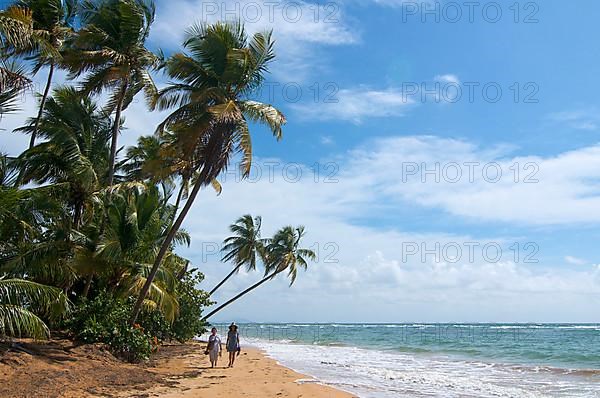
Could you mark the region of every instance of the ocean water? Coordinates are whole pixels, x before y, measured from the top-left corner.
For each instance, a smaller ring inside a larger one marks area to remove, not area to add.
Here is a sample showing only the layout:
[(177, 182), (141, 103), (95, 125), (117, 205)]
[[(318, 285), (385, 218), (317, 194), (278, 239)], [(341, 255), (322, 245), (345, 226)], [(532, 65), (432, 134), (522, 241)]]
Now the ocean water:
[[(584, 324), (437, 324), (240, 324), (240, 336), (242, 343), (258, 347), (285, 366), (314, 377), (318, 382), (348, 391), (365, 398), (418, 397), (600, 397), (600, 325)], [(227, 325), (217, 325), (223, 332)]]

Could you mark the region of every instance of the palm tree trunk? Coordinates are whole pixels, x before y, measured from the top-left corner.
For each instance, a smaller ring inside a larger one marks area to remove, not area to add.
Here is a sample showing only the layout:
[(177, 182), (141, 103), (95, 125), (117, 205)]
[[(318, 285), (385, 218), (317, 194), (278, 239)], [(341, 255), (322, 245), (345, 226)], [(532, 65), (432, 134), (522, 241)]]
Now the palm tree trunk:
[(121, 93), (120, 93), (116, 107), (115, 119), (114, 121), (111, 140), (111, 151), (109, 167), (108, 186), (112, 186), (114, 177), (115, 165), (116, 154), (118, 141), (118, 135), (120, 128), (120, 122), (124, 97), (125, 97), (129, 81), (125, 80), (121, 88)]
[(91, 285), (93, 278), (93, 273), (90, 273), (87, 277), (83, 292), (82, 291), (82, 296), (85, 297), (87, 297), (88, 296)]
[(131, 325), (135, 324), (143, 303), (162, 261), (170, 246), (177, 232), (181, 226), (187, 215), (198, 193), (205, 178), (201, 175), (194, 185), (193, 189), (181, 212), (173, 225), (170, 229), (162, 245), (151, 270), (141, 291), (133, 309), (130, 321)]
[(54, 64), (51, 62), (47, 80), (44, 92), (42, 96), (38, 113), (37, 117), (35, 121), (34, 128), (31, 137), (29, 147), (30, 149), (34, 146), (40, 121), (43, 114), (43, 112), (49, 91), (51, 86), (54, 70)]
[(220, 287), (238, 271), (242, 264), (241, 264), (237, 266), (223, 279), (223, 280), (210, 291), (209, 296), (212, 296)]
[(187, 273), (190, 261), (188, 260), (185, 265), (180, 271), (177, 276), (177, 280), (180, 281), (182, 280), (186, 273)]
[(179, 209), (183, 195), (183, 193), (187, 184), (187, 179), (183, 179), (182, 182), (181, 186), (176, 199), (174, 211), (173, 216), (171, 223), (173, 223), (177, 217), (177, 213)]
[(279, 270), (274, 272), (267, 276), (257, 283), (248, 288), (218, 307), (202, 318), (202, 322), (208, 319), (215, 314), (230, 304), (234, 302), (246, 294), (257, 288), (266, 282), (272, 279), (283, 271)]
[(74, 207), (73, 223), (73, 227), (74, 229), (78, 229), (80, 225), (82, 214), (82, 209), (83, 205), (81, 203), (77, 203)]

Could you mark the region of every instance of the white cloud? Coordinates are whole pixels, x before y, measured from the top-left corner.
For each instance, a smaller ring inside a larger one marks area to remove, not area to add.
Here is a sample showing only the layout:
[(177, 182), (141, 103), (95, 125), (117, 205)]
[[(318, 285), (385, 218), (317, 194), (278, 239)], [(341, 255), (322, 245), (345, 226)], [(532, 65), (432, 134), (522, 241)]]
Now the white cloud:
[(336, 92), (330, 101), (300, 103), (291, 105), (292, 109), (296, 112), (299, 117), (321, 120), (343, 120), (358, 124), (362, 123), (367, 118), (382, 117), (403, 116), (409, 106), (416, 103), (399, 89), (391, 88), (384, 90), (378, 90), (367, 87), (359, 87), (350, 89), (342, 89)]
[[(207, 275), (206, 288), (213, 287), (231, 266), (219, 262), (214, 250), (227, 234), (227, 223), (246, 213), (263, 216), (264, 236), (270, 236), (278, 226), (303, 224), (307, 226), (306, 246), (318, 251), (319, 259), (307, 273), (301, 273), (295, 286), (289, 290), (283, 277), (246, 297), (222, 313), (222, 317), (270, 321), (477, 321), (594, 321), (600, 290), (600, 269), (595, 267), (576, 270), (560, 268), (561, 262), (530, 265), (513, 257), (509, 247), (514, 238), (459, 235), (455, 233), (417, 233), (403, 229), (356, 225), (356, 216), (366, 220), (385, 205), (386, 212), (408, 206), (437, 207), (453, 215), (484, 221), (489, 220), (538, 224), (559, 220), (565, 223), (590, 221), (577, 211), (579, 187), (590, 175), (576, 165), (589, 163), (587, 157), (600, 148), (587, 148), (550, 158), (508, 158), (505, 147), (482, 148), (466, 142), (432, 137), (414, 136), (377, 140), (344, 155), (338, 163), (339, 171), (331, 180), (324, 180), (325, 172), (316, 178), (312, 167), (281, 163), (275, 167), (276, 159), (259, 159), (252, 180), (236, 184), (234, 175), (225, 175), (223, 195), (217, 198), (209, 189), (201, 195), (186, 224), (193, 237), (193, 248), (184, 251)], [(536, 159), (549, 170), (540, 175), (540, 183), (527, 190), (509, 188), (515, 183), (485, 185), (480, 180), (472, 184), (402, 183), (398, 170), (401, 161), (501, 161), (502, 165), (518, 160)], [(472, 260), (465, 254), (456, 262), (444, 255), (436, 260), (433, 255), (407, 255), (406, 246), (412, 241), (428, 249), (472, 242), (480, 244), (497, 242), (504, 252), (501, 260), (491, 262), (479, 250)], [(241, 274), (225, 286), (215, 298), (221, 301), (261, 278), (256, 274)], [(600, 213), (598, 208), (584, 210), (588, 217)], [(600, 169), (590, 164), (592, 171)]]
[(445, 74), (443, 75), (436, 75), (434, 79), (436, 81), (447, 83), (456, 84), (456, 85), (460, 84), (460, 80), (456, 75), (450, 74)]
[(324, 55), (318, 50), (323, 47), (353, 44), (360, 40), (356, 29), (349, 25), (343, 8), (334, 3), (328, 4), (316, 4), (303, 1), (280, 1), (276, 2), (264, 1), (242, 2), (234, 0), (214, 1), (188, 0), (172, 0), (158, 5), (156, 21), (152, 29), (151, 40), (166, 48), (179, 48), (185, 29), (197, 22), (209, 23), (223, 20), (240, 19), (249, 33), (268, 30), (273, 30), (278, 58), (277, 67), (272, 69), (276, 78), (286, 83), (302, 81), (326, 67), (322, 59)]
[(321, 144), (326, 145), (332, 145), (336, 142), (334, 140), (331, 136), (323, 136), (320, 138)]
[(549, 115), (549, 119), (553, 122), (567, 126), (577, 130), (584, 130), (593, 131), (598, 130), (600, 122), (600, 117), (597, 109), (580, 109), (576, 110), (572, 110), (553, 113)]
[(403, 116), (414, 105), (418, 103), (439, 103), (446, 104), (456, 102), (454, 91), (449, 91), (448, 86), (460, 86), (461, 82), (458, 76), (451, 74), (435, 75), (432, 82), (406, 82), (400, 87), (389, 87), (385, 89), (375, 89), (365, 85), (352, 88), (346, 88), (327, 91), (328, 96), (312, 101), (293, 103), (289, 106), (296, 112), (297, 117), (321, 120), (329, 120), (348, 121), (360, 125), (366, 118), (396, 117)]
[(572, 256), (565, 256), (565, 258), (564, 258), (567, 263), (574, 265), (584, 265), (589, 263), (586, 260)]
[(349, 157), (353, 160), (348, 167), (349, 174), (359, 171), (370, 179), (369, 189), (376, 192), (378, 196), (394, 203), (408, 202), (426, 207), (440, 209), (450, 214), (479, 221), (498, 221), (523, 225), (544, 225), (600, 222), (600, 192), (595, 185), (588, 182), (600, 178), (600, 145), (583, 148), (549, 157), (529, 156), (509, 157), (504, 148), (482, 148), (464, 141), (431, 137), (397, 137), (372, 142), (363, 149), (352, 151)]
[(407, 4), (413, 7), (423, 7), (424, 5), (428, 5), (434, 3), (434, 0), (424, 0), (420, 1), (408, 0), (373, 0), (371, 1), (377, 5), (397, 8), (403, 6)]

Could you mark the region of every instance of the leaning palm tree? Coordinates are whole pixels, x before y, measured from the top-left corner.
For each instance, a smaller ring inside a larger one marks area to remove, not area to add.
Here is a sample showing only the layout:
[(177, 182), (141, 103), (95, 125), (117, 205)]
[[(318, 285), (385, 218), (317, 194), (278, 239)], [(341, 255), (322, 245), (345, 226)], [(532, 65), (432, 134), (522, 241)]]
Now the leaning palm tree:
[(184, 46), (189, 53), (175, 53), (167, 62), (166, 68), (170, 77), (177, 81), (160, 92), (153, 104), (158, 109), (176, 108), (158, 128), (158, 134), (171, 133), (176, 137), (170, 144), (171, 152), (178, 157), (181, 172), (192, 177), (192, 187), (187, 200), (175, 221), (157, 256), (147, 282), (138, 299), (132, 313), (131, 322), (135, 322), (145, 296), (165, 254), (169, 248), (173, 238), (185, 219), (201, 187), (211, 184), (227, 168), (234, 154), (241, 153), (241, 170), (244, 177), (249, 176), (252, 159), (251, 137), (248, 121), (266, 124), (277, 139), (281, 139), (285, 119), (282, 113), (272, 106), (248, 99), (263, 84), (268, 65), (274, 58), (273, 43), (270, 33), (258, 33), (249, 39), (240, 23), (218, 23), (213, 25), (195, 26), (188, 30)]
[(35, 145), (37, 130), (50, 89), (56, 67), (63, 62), (62, 52), (66, 41), (74, 32), (73, 23), (75, 21), (77, 0), (20, 0), (6, 10), (19, 22), (27, 22), (23, 19), (17, 19), (24, 13), (30, 15), (31, 30), (27, 36), (18, 40), (11, 38), (5, 41), (9, 44), (8, 51), (9, 55), (23, 56), (28, 60), (33, 62), (33, 75), (43, 68), (48, 67), (48, 75), (44, 90), (41, 96), (39, 108), (34, 127), (31, 132), (30, 147)]
[(35, 313), (52, 316), (59, 316), (69, 311), (69, 304), (67, 298), (60, 289), (21, 279), (0, 279), (0, 338), (7, 336), (14, 337), (21, 337), (26, 336), (43, 339), (49, 337), (50, 332), (46, 324)]
[(264, 278), (216, 308), (204, 317), (203, 320), (209, 319), (212, 316), (241, 297), (252, 291), (268, 281), (273, 279), (283, 272), (287, 271), (290, 282), (290, 287), (295, 282), (299, 268), (306, 270), (308, 266), (306, 259), (316, 261), (316, 255), (312, 250), (308, 249), (300, 248), (300, 242), (305, 234), (305, 228), (301, 226), (294, 228), (290, 226), (286, 226), (276, 233), (267, 246), (265, 255), (266, 267)]
[(228, 280), (235, 274), (239, 272), (240, 268), (245, 265), (248, 272), (256, 270), (257, 264), (257, 260), (264, 256), (265, 250), (264, 241), (260, 237), (260, 232), (262, 221), (260, 216), (254, 218), (250, 215), (244, 215), (237, 220), (234, 224), (230, 225), (230, 230), (234, 235), (225, 239), (222, 251), (225, 253), (222, 261), (226, 262), (233, 261), (234, 267), (232, 271), (218, 284), (208, 293), (212, 295)]
[(82, 90), (86, 93), (99, 93), (106, 89), (113, 90), (106, 108), (108, 113), (114, 113), (114, 117), (108, 179), (108, 184), (112, 186), (115, 169), (115, 163), (122, 113), (130, 104), (138, 93), (144, 90), (149, 97), (155, 95), (156, 89), (149, 71), (158, 66), (160, 59), (145, 47), (145, 42), (150, 32), (150, 27), (154, 19), (155, 11), (154, 3), (149, 0), (106, 0), (104, 1), (85, 1), (80, 8), (80, 14), (83, 26), (71, 42), (69, 51), (65, 55), (65, 61), (70, 71), (70, 78), (75, 78), (83, 74)]

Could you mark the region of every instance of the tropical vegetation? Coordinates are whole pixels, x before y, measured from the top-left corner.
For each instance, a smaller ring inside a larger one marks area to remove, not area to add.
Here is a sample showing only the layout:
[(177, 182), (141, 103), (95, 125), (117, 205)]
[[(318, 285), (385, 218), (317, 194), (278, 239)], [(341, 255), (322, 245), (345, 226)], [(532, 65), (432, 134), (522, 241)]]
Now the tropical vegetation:
[[(233, 236), (224, 241), (222, 262), (234, 264), (228, 275), (210, 293), (201, 289), (203, 274), (177, 252), (179, 247), (192, 245), (191, 237), (182, 227), (201, 189), (209, 186), (221, 193), (218, 177), (237, 159), (244, 176), (249, 176), (252, 159), (251, 125), (264, 124), (279, 141), (286, 118), (273, 106), (253, 99), (275, 57), (271, 32), (248, 35), (240, 23), (197, 24), (188, 29), (180, 51), (167, 56), (150, 50), (146, 44), (156, 12), (151, 0), (19, 0), (0, 11), (0, 116), (19, 110), (23, 97), (33, 92), (32, 76), (43, 70), (47, 73), (37, 108), (23, 126), (3, 133), (29, 135), (29, 145), (21, 154), (0, 154), (0, 337), (48, 338), (51, 330), (63, 330), (82, 342), (104, 342), (117, 354), (131, 361), (143, 360), (164, 340), (185, 341), (202, 333), (210, 317), (234, 301), (285, 272), (293, 284), (299, 269), (305, 269), (316, 254), (301, 247), (305, 227), (283, 227), (270, 238), (261, 238), (261, 217), (243, 216), (230, 227)], [(125, 112), (139, 92), (143, 92), (150, 110), (168, 111), (164, 120), (156, 126), (148, 126), (150, 135), (139, 137), (136, 145), (121, 152), (118, 137), (126, 130)], [(243, 268), (249, 273), (263, 267), (264, 277), (205, 316), (205, 309), (213, 304), (212, 295)], [(165, 88), (156, 87), (153, 76), (163, 72), (171, 81)], [(54, 82), (58, 70), (66, 71), (66, 81)]]

